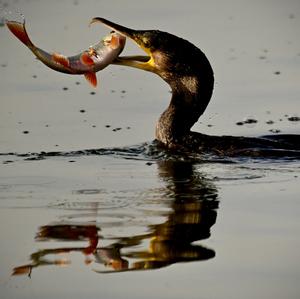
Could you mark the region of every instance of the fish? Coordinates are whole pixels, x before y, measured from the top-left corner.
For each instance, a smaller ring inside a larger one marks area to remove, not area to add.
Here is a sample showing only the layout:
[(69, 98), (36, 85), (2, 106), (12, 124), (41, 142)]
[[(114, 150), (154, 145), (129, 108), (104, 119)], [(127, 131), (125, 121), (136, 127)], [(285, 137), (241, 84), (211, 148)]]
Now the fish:
[(57, 52), (49, 53), (34, 45), (30, 39), (26, 30), (25, 23), (25, 19), (21, 22), (17, 21), (5, 20), (5, 24), (12, 34), (20, 40), (26, 47), (30, 49), (37, 58), (37, 59), (50, 68), (56, 71), (67, 74), (76, 75), (83, 75), (86, 79), (93, 87), (97, 87), (97, 79), (96, 72), (100, 71), (113, 62), (120, 54), (124, 48), (126, 40), (126, 37), (113, 31), (108, 35), (103, 38), (96, 44), (76, 55), (68, 57)]

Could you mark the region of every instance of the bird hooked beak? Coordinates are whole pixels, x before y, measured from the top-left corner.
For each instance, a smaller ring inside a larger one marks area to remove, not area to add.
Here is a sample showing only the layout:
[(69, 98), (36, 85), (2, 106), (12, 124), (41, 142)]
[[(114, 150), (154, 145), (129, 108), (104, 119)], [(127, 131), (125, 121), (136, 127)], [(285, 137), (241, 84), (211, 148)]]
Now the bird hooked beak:
[(154, 73), (158, 73), (158, 70), (155, 64), (153, 54), (153, 50), (151, 47), (151, 43), (149, 37), (149, 31), (141, 30), (134, 30), (112, 22), (103, 18), (95, 17), (89, 24), (97, 23), (101, 23), (105, 25), (111, 29), (129, 38), (135, 42), (147, 55), (145, 56), (122, 56), (113, 61), (113, 64), (128, 66), (133, 67), (147, 71), (153, 72)]

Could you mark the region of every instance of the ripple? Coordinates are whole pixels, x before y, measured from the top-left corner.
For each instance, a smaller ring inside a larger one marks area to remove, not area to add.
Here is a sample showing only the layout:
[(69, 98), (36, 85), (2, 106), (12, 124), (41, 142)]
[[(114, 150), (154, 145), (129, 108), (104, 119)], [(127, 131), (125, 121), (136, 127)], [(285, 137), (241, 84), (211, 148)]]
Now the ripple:
[(87, 195), (91, 195), (100, 194), (104, 192), (104, 190), (100, 189), (83, 189), (79, 190), (75, 190), (74, 193), (76, 194)]
[(125, 208), (130, 204), (124, 200), (123, 202), (116, 200), (110, 199), (112, 200), (104, 200), (85, 202), (87, 201), (66, 201), (53, 204), (52, 204), (48, 206), (49, 208), (62, 210), (69, 211), (90, 211), (95, 212), (103, 210), (121, 209)]

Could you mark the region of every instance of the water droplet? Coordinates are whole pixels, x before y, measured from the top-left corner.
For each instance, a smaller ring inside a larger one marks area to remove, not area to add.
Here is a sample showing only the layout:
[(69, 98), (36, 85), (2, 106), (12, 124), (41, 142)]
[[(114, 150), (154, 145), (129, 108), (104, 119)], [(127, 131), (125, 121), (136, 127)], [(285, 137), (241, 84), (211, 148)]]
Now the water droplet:
[(256, 119), (252, 118), (248, 117), (250, 118), (245, 119), (244, 122), (246, 124), (254, 124), (258, 122)]
[(269, 120), (265, 122), (267, 123), (266, 124), (270, 125), (275, 123), (274, 122), (273, 120)]
[(300, 121), (300, 117), (296, 116), (291, 116), (287, 118), (289, 119), (288, 120), (293, 122)]
[(282, 132), (278, 129), (270, 129), (269, 131), (273, 133), (279, 133)]

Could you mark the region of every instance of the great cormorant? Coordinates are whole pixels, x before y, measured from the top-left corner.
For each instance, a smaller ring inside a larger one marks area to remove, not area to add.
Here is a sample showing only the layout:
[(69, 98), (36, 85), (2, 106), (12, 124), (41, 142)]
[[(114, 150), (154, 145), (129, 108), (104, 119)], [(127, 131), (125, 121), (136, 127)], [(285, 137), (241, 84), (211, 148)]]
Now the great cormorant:
[(201, 50), (188, 41), (169, 33), (156, 30), (134, 30), (112, 22), (103, 18), (96, 17), (91, 21), (101, 23), (133, 40), (140, 48), (146, 52), (147, 56), (120, 56), (112, 63), (132, 67), (155, 73), (168, 83), (172, 91), (172, 97), (169, 105), (157, 121), (155, 135), (157, 140), (169, 148), (183, 149), (199, 152), (209, 152), (224, 155), (248, 155), (252, 156), (263, 155), (286, 156), (284, 155), (300, 156), (300, 144), (299, 135), (288, 135), (266, 136), (262, 138), (223, 136), (211, 136), (194, 132), (190, 130), (205, 110), (212, 96), (214, 84), (214, 73), (209, 61)]

